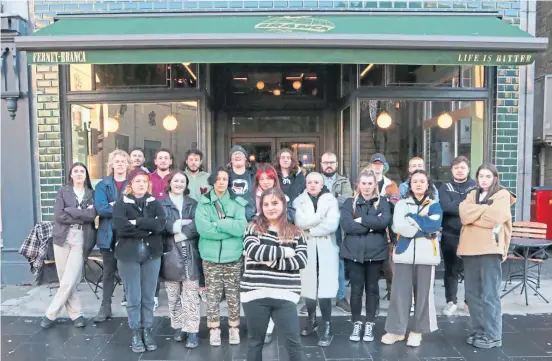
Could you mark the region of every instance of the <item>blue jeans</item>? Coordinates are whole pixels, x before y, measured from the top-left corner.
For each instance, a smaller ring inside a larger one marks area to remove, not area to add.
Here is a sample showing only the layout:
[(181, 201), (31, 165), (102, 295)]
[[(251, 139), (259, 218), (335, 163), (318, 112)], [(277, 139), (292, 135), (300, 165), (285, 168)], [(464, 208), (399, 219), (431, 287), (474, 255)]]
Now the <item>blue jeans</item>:
[(128, 325), (131, 329), (148, 328), (153, 328), (154, 310), (154, 299), (161, 262), (161, 258), (147, 259), (140, 263), (135, 261), (118, 261), (118, 269), (123, 282), (127, 304)]
[(338, 289), (336, 297), (337, 300), (341, 300), (341, 299), (345, 298), (345, 283), (344, 260), (340, 260), (339, 262), (338, 283)]

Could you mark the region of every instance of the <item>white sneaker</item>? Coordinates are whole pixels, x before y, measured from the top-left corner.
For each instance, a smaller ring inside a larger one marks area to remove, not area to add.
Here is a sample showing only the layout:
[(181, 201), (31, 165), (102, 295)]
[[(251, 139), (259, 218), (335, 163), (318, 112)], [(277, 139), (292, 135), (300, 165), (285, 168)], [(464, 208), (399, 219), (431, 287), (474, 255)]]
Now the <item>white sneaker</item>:
[(239, 328), (235, 327), (230, 327), (229, 330), (229, 344), (232, 345), (236, 345), (240, 344), (240, 339)]
[(444, 309), (443, 310), (443, 314), (446, 316), (451, 316), (455, 315), (458, 309), (457, 305), (453, 302), (448, 302)]
[(422, 339), (422, 335), (423, 334), (419, 333), (410, 332), (407, 342), (407, 346), (414, 347), (419, 347), (421, 344)]
[(213, 346), (221, 346), (221, 332), (220, 328), (212, 328), (210, 331), (210, 345)]
[(375, 323), (371, 322), (366, 322), (365, 324), (365, 328), (364, 332), (363, 341), (367, 342), (371, 342), (374, 341), (374, 335), (373, 330), (374, 332)]
[(154, 305), (153, 309), (154, 313), (155, 311), (159, 306), (159, 302), (158, 297), (154, 297)]
[(351, 342), (352, 341), (355, 342), (359, 342), (361, 338), (362, 327), (363, 325), (361, 321), (358, 321), (354, 323), (354, 325), (353, 330), (349, 338)]

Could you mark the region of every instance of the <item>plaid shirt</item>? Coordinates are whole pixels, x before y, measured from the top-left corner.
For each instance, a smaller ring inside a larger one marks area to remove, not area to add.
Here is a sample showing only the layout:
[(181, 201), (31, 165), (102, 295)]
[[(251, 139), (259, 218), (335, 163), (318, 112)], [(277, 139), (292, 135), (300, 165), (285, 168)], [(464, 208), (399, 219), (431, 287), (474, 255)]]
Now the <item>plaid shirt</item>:
[(31, 271), (35, 277), (39, 275), (43, 267), (47, 252), (48, 244), (53, 238), (53, 230), (54, 222), (49, 221), (47, 222), (41, 222), (34, 226), (30, 234), (25, 240), (20, 248), (19, 253), (27, 259), (31, 267)]

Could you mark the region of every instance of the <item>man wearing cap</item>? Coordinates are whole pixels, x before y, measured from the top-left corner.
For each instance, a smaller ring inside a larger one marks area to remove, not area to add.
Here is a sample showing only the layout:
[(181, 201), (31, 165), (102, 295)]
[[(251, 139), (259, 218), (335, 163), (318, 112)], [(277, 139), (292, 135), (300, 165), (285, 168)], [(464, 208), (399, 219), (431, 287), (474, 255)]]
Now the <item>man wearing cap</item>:
[(229, 172), (229, 190), (232, 195), (239, 196), (245, 199), (248, 203), (249, 207), (246, 207), (246, 218), (250, 222), (256, 213), (256, 205), (253, 189), (254, 188), (255, 170), (250, 165), (248, 159), (248, 152), (241, 145), (235, 145), (231, 148), (230, 155), (230, 162), (227, 167)]
[(392, 205), (396, 204), (400, 199), (400, 194), (399, 189), (396, 183), (384, 175), (384, 171), (386, 162), (386, 159), (384, 155), (380, 153), (376, 153), (371, 156), (370, 162), (372, 170), (376, 176), (376, 179), (378, 183), (378, 188), (380, 196), (386, 197), (390, 201)]

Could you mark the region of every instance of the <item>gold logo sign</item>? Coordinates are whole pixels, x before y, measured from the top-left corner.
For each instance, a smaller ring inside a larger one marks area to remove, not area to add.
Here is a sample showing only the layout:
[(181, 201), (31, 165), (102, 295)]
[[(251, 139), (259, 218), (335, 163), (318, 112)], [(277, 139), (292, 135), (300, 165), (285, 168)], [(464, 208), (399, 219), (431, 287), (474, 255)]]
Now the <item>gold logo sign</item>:
[(54, 51), (52, 52), (33, 52), (33, 63), (86, 63), (86, 51)]
[(323, 33), (328, 32), (335, 28), (335, 24), (327, 20), (310, 16), (282, 16), (280, 17), (272, 17), (255, 25), (255, 29), (261, 31), (281, 33), (297, 33), (301, 32), (314, 33)]
[(492, 54), (470, 53), (459, 53), (457, 59), (459, 64), (483, 64), (487, 63), (498, 64), (525, 64), (530, 63), (534, 60), (533, 55), (529, 54)]

